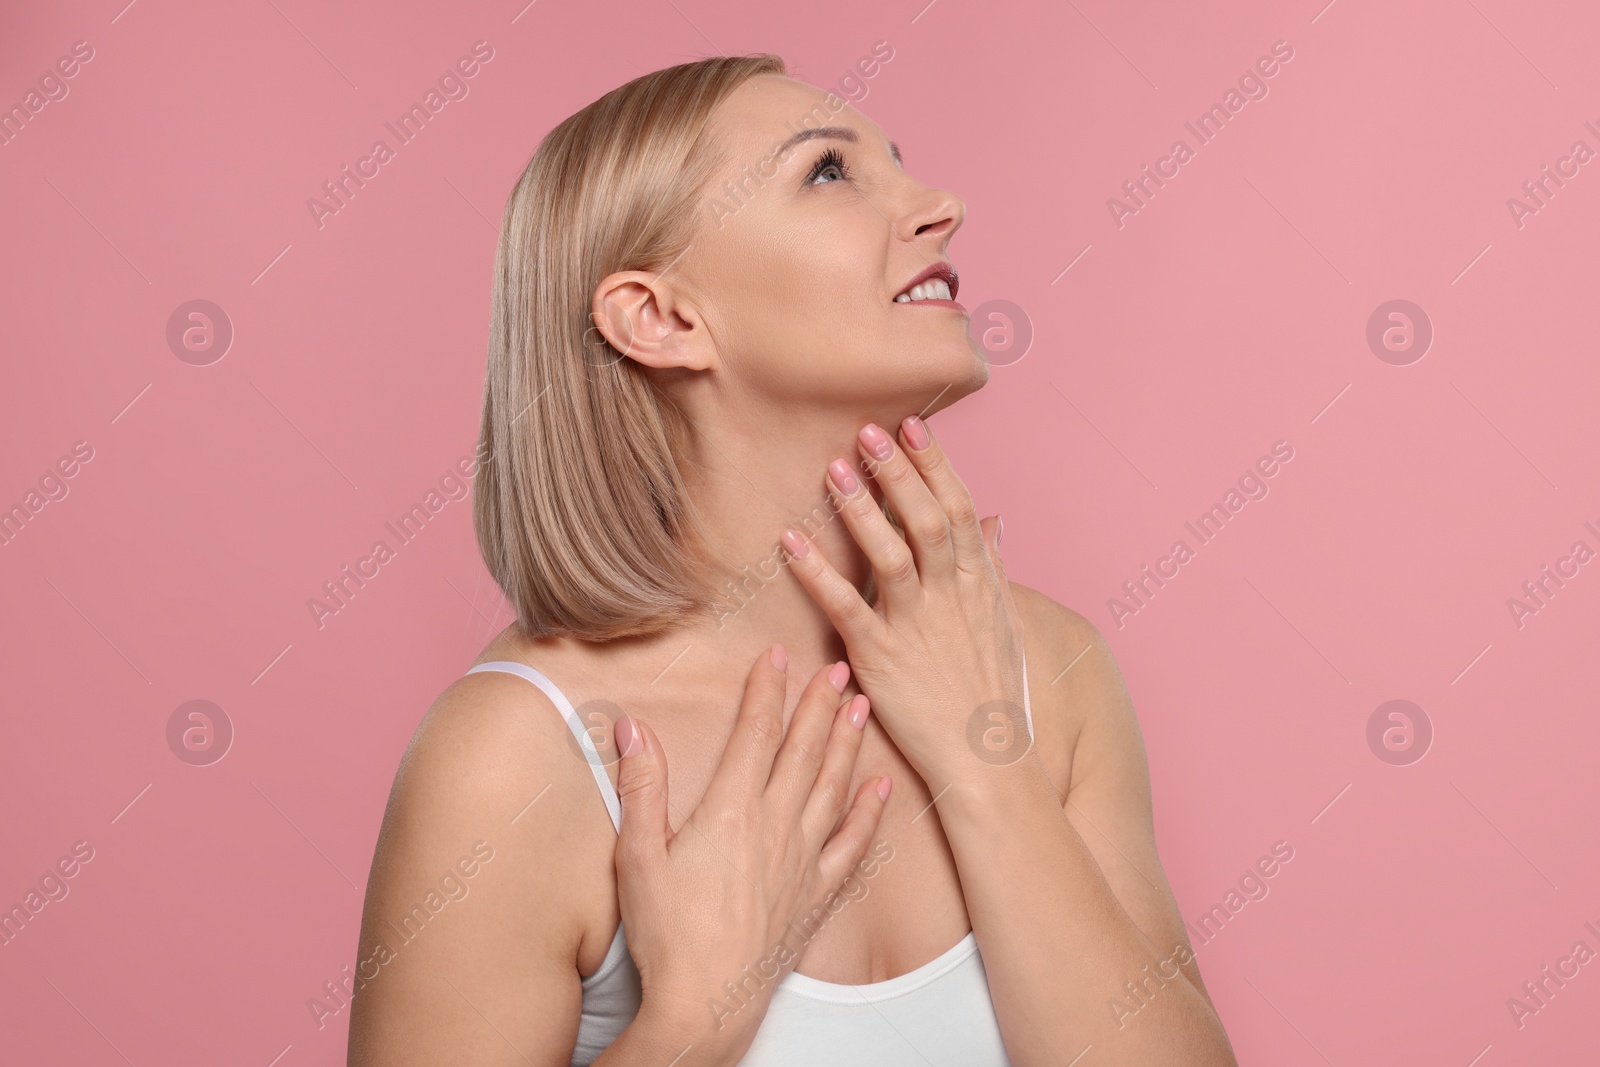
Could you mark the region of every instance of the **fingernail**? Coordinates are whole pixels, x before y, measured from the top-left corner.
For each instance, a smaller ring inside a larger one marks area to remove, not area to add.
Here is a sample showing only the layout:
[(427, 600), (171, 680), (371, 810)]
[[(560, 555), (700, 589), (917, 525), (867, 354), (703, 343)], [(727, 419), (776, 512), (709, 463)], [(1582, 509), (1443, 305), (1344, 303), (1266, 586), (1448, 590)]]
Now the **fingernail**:
[(864, 694), (857, 694), (852, 700), (848, 714), (852, 725), (858, 728), (863, 728), (869, 712), (869, 700)]
[(773, 646), (770, 658), (773, 666), (782, 671), (786, 669), (788, 659), (786, 651), (780, 643)]
[(885, 776), (880, 779), (877, 787), (877, 791), (881, 800), (887, 801), (891, 788), (891, 780), (889, 776)]
[(638, 738), (637, 732), (631, 719), (628, 715), (624, 714), (615, 721), (613, 728), (615, 742), (621, 757), (627, 757), (635, 754), (638, 749), (633, 747), (635, 742)]
[(846, 662), (840, 661), (833, 666), (828, 675), (830, 682), (837, 692), (841, 693), (849, 677), (850, 669)]
[(875, 424), (869, 423), (860, 430), (858, 437), (866, 448), (880, 461), (888, 461), (893, 454), (893, 443), (885, 432)]
[(997, 516), (997, 525), (996, 544), (999, 545), (1003, 537), (1003, 516)]
[(907, 443), (912, 449), (920, 451), (928, 447), (929, 439), (925, 426), (917, 416), (913, 415), (903, 420), (901, 427), (906, 437)]
[(839, 459), (832, 462), (829, 466), (829, 470), (836, 484), (844, 495), (848, 496), (855, 495), (860, 485), (845, 460)]
[(803, 558), (808, 554), (810, 547), (808, 542), (795, 531), (786, 529), (780, 537), (780, 541), (793, 558)]

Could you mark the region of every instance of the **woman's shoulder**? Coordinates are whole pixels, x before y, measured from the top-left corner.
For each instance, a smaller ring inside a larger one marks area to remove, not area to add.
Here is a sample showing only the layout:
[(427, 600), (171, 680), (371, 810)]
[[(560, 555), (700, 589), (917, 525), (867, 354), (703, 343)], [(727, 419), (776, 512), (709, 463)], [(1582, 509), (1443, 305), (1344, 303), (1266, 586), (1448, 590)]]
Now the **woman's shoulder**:
[(1085, 775), (1093, 751), (1081, 745), (1086, 729), (1096, 734), (1112, 722), (1124, 733), (1128, 722), (1136, 722), (1121, 670), (1104, 635), (1087, 617), (1037, 590), (1014, 581), (1007, 581), (1023, 623), (1024, 643), (1029, 665), (1029, 693), (1039, 730), (1041, 751), (1063, 796)]
[[(534, 800), (559, 815), (578, 791), (567, 787), (584, 785), (592, 793), (595, 787), (587, 762), (554, 698), (523, 675), (494, 670), (462, 673), (445, 687), (420, 721), (399, 764), (392, 798), (423, 803), (436, 812), (454, 811), (458, 816), (508, 825)], [(496, 638), (473, 663), (509, 660), (527, 665)], [(573, 820), (559, 819), (555, 828), (570, 825)]]
[[(540, 1063), (573, 1044), (581, 997), (576, 961), (591, 925), (586, 916), (608, 859), (609, 820), (556, 704), (540, 688), (513, 674), (485, 671), (460, 675), (446, 686), (423, 717), (399, 763), (382, 820), (364, 904), (360, 952), (363, 993), (352, 1016), (352, 1049), (366, 1049), (360, 1062), (392, 1062), (399, 1048), (408, 1048), (418, 1061), (448, 1058), (461, 1042), (459, 1010), (440, 978), (469, 976), (473, 998), (541, 1005), (538, 1032), (510, 1031), (519, 1048), (538, 1048)], [(534, 1019), (530, 1016), (508, 1023), (527, 1031)], [(439, 931), (419, 937), (424, 926)]]
[[(587, 762), (555, 701), (525, 677), (499, 671), (465, 672), (446, 686), (419, 722), (397, 768), (383, 820), (377, 857), (426, 854), (455, 847), (460, 839), (514, 840), (519, 844), (505, 868), (525, 866), (525, 873), (552, 891), (560, 884), (581, 894), (571, 871), (549, 861), (553, 854), (578, 860), (586, 838), (599, 839), (598, 829), (611, 830)], [(487, 662), (505, 654), (492, 643), (478, 661)]]

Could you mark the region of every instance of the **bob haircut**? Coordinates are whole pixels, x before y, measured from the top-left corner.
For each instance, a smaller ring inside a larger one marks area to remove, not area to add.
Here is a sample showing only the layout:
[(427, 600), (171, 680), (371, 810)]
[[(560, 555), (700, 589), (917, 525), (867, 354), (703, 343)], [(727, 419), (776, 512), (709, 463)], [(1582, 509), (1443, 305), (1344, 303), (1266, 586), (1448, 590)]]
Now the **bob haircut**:
[(677, 458), (690, 430), (682, 410), (591, 324), (592, 298), (600, 279), (620, 270), (663, 272), (688, 249), (701, 222), (701, 190), (727, 160), (711, 147), (707, 126), (714, 109), (753, 74), (788, 72), (779, 55), (759, 54), (698, 60), (649, 73), (605, 94), (556, 126), (540, 143), (507, 200), (497, 250), (474, 504), (474, 525), (484, 564), (509, 600), (524, 633), (598, 640), (654, 633), (712, 607), (719, 569), (707, 556), (705, 527), (688, 497)]

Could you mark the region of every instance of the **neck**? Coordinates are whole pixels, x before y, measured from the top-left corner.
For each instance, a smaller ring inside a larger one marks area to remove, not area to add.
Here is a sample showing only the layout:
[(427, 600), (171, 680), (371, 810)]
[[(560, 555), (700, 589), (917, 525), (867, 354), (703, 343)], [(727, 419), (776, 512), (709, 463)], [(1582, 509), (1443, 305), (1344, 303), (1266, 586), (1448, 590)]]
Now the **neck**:
[(803, 684), (822, 665), (846, 658), (845, 646), (829, 618), (794, 574), (778, 538), (785, 528), (795, 529), (859, 595), (869, 584), (871, 565), (829, 497), (826, 468), (833, 459), (844, 457), (876, 500), (882, 495), (862, 471), (856, 433), (868, 421), (897, 428), (900, 415), (870, 413), (842, 420), (830, 415), (825, 426), (789, 413), (784, 419), (751, 418), (747, 424), (700, 424), (693, 436), (693, 453), (682, 467), (691, 497), (708, 530), (709, 550), (723, 572), (709, 616), (689, 620), (648, 641), (659, 646), (663, 665), (688, 649), (672, 670), (689, 675), (749, 668), (764, 649), (781, 642), (790, 656), (791, 675)]

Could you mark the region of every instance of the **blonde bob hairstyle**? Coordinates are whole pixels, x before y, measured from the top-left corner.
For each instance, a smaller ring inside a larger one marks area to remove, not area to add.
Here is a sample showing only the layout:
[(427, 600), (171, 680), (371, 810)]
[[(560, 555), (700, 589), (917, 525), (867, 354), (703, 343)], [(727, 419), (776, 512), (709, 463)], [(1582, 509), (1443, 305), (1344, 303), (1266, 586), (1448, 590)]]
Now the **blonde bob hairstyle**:
[(486, 567), (511, 603), (522, 631), (533, 636), (566, 635), (593, 641), (655, 633), (711, 608), (721, 567), (708, 558), (706, 528), (688, 496), (678, 461), (690, 429), (682, 412), (635, 361), (623, 357), (591, 323), (592, 294), (602, 279), (620, 270), (663, 272), (688, 249), (703, 218), (703, 188), (728, 160), (711, 145), (707, 124), (715, 108), (752, 75), (788, 73), (780, 56), (761, 54), (706, 59), (658, 70), (616, 88), (560, 123), (541, 141), (507, 201), (497, 250), (474, 503), (474, 527)]

